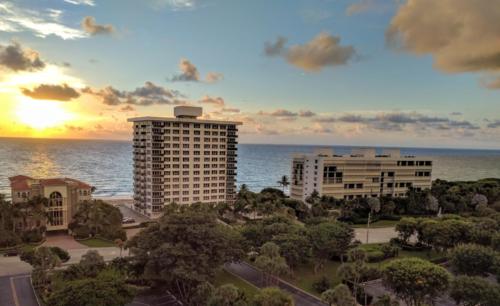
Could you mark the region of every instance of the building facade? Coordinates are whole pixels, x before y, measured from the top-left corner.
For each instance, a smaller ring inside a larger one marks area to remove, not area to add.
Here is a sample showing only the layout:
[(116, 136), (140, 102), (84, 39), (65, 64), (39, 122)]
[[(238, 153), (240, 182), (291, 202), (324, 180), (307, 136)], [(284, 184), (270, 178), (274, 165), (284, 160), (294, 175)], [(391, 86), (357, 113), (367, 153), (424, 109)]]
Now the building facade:
[(432, 180), (432, 159), (412, 156), (402, 156), (399, 150), (386, 150), (381, 154), (376, 154), (375, 149), (360, 149), (354, 150), (348, 155), (336, 155), (332, 149), (317, 149), (311, 154), (294, 154), (292, 162), (291, 185), (291, 197), (298, 200), (304, 201), (316, 190), (319, 194), (336, 198), (349, 200), (357, 198), (388, 196), (398, 197), (405, 196), (406, 192), (411, 188), (418, 190), (430, 189)]
[(92, 199), (92, 195), (93, 187), (88, 184), (75, 179), (63, 178), (37, 179), (22, 175), (18, 175), (10, 178), (12, 204), (14, 205), (25, 202), (37, 196), (46, 197), (49, 201), (49, 205), (47, 209), (49, 216), (49, 221), (46, 225), (47, 231), (60, 230), (67, 230), (70, 222), (77, 209), (78, 203), (82, 201), (88, 201)]
[(133, 122), (134, 196), (134, 209), (143, 214), (154, 218), (160, 216), (165, 205), (170, 203), (189, 204), (198, 202), (210, 203), (233, 202), (236, 192), (236, 169), (238, 126), (241, 122), (232, 122), (197, 119), (202, 115), (201, 107), (176, 106), (174, 110), (175, 118), (155, 117), (146, 117), (132, 118), (127, 121)]

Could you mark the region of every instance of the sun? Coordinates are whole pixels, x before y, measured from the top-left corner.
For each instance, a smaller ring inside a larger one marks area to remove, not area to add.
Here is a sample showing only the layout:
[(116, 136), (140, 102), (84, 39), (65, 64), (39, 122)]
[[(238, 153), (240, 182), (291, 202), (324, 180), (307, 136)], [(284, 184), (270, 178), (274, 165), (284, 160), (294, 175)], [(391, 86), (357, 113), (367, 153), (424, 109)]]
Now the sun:
[(34, 129), (41, 130), (59, 126), (74, 118), (73, 114), (64, 109), (60, 102), (40, 100), (35, 101), (26, 99), (21, 99), (18, 103), (15, 110), (16, 115), (19, 122), (28, 126)]

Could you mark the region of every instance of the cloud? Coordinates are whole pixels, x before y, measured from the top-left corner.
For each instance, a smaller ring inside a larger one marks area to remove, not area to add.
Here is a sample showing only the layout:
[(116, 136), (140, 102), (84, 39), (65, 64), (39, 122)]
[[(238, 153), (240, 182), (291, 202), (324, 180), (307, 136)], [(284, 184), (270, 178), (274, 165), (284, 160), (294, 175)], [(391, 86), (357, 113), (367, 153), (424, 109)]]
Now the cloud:
[(69, 3), (75, 5), (82, 5), (95, 6), (95, 4), (94, 0), (64, 0), (64, 2)]
[(373, 116), (367, 116), (348, 114), (335, 119), (338, 122), (356, 124), (362, 124), (378, 130), (393, 131), (403, 131), (405, 127), (410, 126), (426, 128), (431, 128), (441, 130), (455, 130), (459, 129), (464, 130), (478, 130), (480, 127), (468, 121), (458, 121), (443, 117), (432, 116), (416, 113), (417, 112), (403, 113), (394, 112), (392, 113), (380, 113)]
[(187, 103), (179, 98), (184, 97), (177, 91), (158, 86), (151, 82), (147, 81), (142, 87), (139, 87), (132, 91), (124, 91), (118, 90), (110, 86), (97, 90), (88, 87), (82, 90), (83, 93), (90, 94), (99, 97), (103, 104), (112, 106), (128, 104), (129, 105), (147, 106), (154, 105), (178, 105)]
[(157, 7), (162, 7), (167, 6), (176, 11), (188, 10), (192, 10), (200, 6), (200, 0), (153, 0), (153, 4)]
[(458, 112), (454, 111), (456, 112), (451, 112), (450, 115), (453, 116), (460, 116), (464, 114), (462, 112)]
[(359, 0), (361, 1), (352, 4), (347, 7), (346, 12), (347, 15), (350, 16), (368, 11), (374, 8), (375, 4), (374, 0)]
[(39, 54), (35, 51), (22, 48), (18, 42), (14, 42), (10, 45), (6, 46), (0, 45), (0, 66), (3, 66), (15, 71), (32, 71), (39, 70), (44, 68), (46, 64), (39, 58)]
[(234, 108), (224, 108), (223, 107), (222, 112), (229, 113), (239, 113), (240, 111), (240, 109)]
[(54, 35), (66, 40), (67, 39), (75, 39), (87, 37), (86, 33), (79, 29), (72, 28), (60, 23), (59, 19), (61, 14), (54, 14), (53, 10), (46, 11), (25, 9), (18, 7), (9, 1), (3, 1), (0, 5), (0, 31), (14, 33), (26, 31), (30, 31), (36, 36), (44, 38), (50, 35)]
[(337, 119), (333, 117), (322, 117), (314, 119), (314, 122), (323, 123), (332, 123), (337, 121)]
[(65, 125), (65, 128), (70, 131), (82, 131), (84, 130), (83, 127), (70, 125)]
[(197, 67), (188, 60), (184, 58), (180, 60), (179, 66), (181, 73), (182, 74), (174, 75), (171, 79), (171, 81), (175, 82), (176, 81), (191, 81), (196, 82), (200, 81), (200, 76)]
[[(386, 39), (389, 44), (417, 55), (432, 55), (434, 60), (434, 67), (444, 72), (451, 73), (476, 72), (485, 73), (500, 72), (500, 5), (500, 0), (479, 0), (475, 1), (465, 0), (409, 0), (401, 5), (392, 20), (386, 32)], [(491, 83), (487, 88), (500, 88), (500, 79)]]
[(204, 96), (201, 100), (197, 101), (201, 104), (210, 104), (215, 106), (222, 107), (226, 104), (225, 103), (224, 99), (220, 97), (216, 97)]
[[(172, 76), (169, 80), (173, 82), (198, 82), (202, 81), (200, 74), (197, 67), (190, 61), (188, 59), (182, 58), (179, 63), (179, 68), (182, 73)], [(218, 72), (208, 72), (205, 78), (205, 83), (215, 83), (223, 79), (224, 75)]]
[(500, 127), (500, 120), (496, 120), (492, 122), (491, 122), (486, 126), (489, 128), (493, 128), (491, 129), (498, 128)]
[(286, 52), (285, 46), (288, 40), (284, 37), (280, 36), (278, 36), (275, 42), (265, 42), (264, 51), (264, 53), (268, 56), (275, 56), (284, 55)]
[(317, 115), (313, 112), (309, 110), (302, 110), (300, 111), (299, 112), (299, 116), (302, 117), (313, 117)]
[(332, 13), (328, 11), (324, 10), (316, 9), (306, 9), (300, 12), (302, 19), (306, 22), (313, 23), (322, 21), (328, 19), (332, 17)]
[(224, 76), (222, 73), (214, 72), (210, 72), (206, 75), (205, 79), (207, 83), (215, 83), (221, 80), (223, 80)]
[(127, 105), (125, 106), (120, 109), (122, 112), (126, 112), (135, 111), (135, 108), (134, 107), (130, 105)]
[(288, 63), (306, 71), (315, 72), (319, 71), (329, 66), (333, 67), (346, 64), (356, 56), (356, 52), (353, 46), (344, 46), (340, 45), (340, 37), (331, 35), (323, 31), (310, 41), (303, 45), (294, 45), (289, 47), (285, 47), (286, 39), (282, 37), (278, 37), (274, 43), (265, 43), (264, 52), (267, 56), (280, 56), (286, 59)]
[(68, 101), (80, 97), (80, 93), (76, 90), (66, 84), (58, 85), (42, 84), (31, 90), (24, 88), (22, 89), (22, 93), (27, 96), (33, 99), (42, 100), (47, 100)]
[(288, 110), (283, 109), (279, 109), (272, 112), (268, 112), (260, 111), (256, 114), (264, 116), (283, 117), (297, 117), (298, 115), (298, 113), (292, 112)]
[(81, 26), (82, 24), (82, 29), (87, 33), (91, 35), (104, 35), (113, 33), (115, 31), (113, 26), (109, 24), (105, 25), (101, 25), (97, 24), (94, 17), (90, 16), (86, 16), (82, 21)]

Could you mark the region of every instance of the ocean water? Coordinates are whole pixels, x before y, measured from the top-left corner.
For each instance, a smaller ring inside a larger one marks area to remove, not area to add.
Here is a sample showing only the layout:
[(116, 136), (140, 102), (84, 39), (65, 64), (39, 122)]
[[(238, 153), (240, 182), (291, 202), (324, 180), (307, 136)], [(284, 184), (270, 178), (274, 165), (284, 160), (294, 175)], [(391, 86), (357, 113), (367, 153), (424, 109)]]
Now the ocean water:
[[(8, 177), (20, 174), (36, 177), (72, 177), (89, 183), (97, 188), (95, 195), (105, 197), (126, 197), (131, 196), (133, 191), (132, 150), (132, 143), (123, 141), (75, 140), (0, 138), (0, 193), (10, 195), (10, 191)], [(311, 152), (318, 146), (283, 145), (238, 144), (238, 184), (246, 184), (253, 190), (257, 191), (266, 187), (277, 186), (277, 182), (282, 175), (289, 175), (292, 153)], [(425, 148), (401, 148), (402, 154), (431, 157), (434, 161), (433, 179), (439, 178), (449, 180), (473, 180), (489, 177), (500, 177), (500, 150), (431, 149)], [(344, 146), (333, 146), (336, 153), (348, 153), (354, 147)]]

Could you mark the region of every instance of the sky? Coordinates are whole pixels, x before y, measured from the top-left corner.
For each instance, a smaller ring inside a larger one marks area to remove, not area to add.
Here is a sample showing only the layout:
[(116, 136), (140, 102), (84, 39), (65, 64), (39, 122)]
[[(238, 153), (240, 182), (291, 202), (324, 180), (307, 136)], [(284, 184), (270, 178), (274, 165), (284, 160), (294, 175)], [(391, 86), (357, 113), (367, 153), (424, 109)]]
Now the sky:
[(241, 121), (240, 143), (300, 144), (472, 148), (500, 148), (500, 0), (222, 0), (1, 0), (0, 5), (0, 137), (27, 137), (131, 140), (131, 125), (126, 118), (141, 116), (172, 116), (175, 105), (203, 106), (205, 119)]

